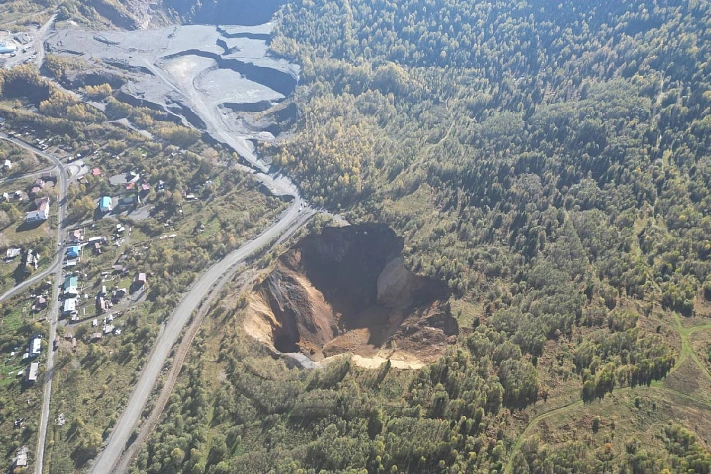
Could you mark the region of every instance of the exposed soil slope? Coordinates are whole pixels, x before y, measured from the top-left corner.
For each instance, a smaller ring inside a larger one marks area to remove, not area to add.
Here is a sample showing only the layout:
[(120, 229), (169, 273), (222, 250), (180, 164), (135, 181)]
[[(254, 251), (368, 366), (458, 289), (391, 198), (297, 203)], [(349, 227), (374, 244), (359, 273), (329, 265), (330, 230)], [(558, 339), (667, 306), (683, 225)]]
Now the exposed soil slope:
[(343, 353), (350, 353), (365, 357), (381, 357), (429, 362), (440, 355), (458, 332), (458, 327), (450, 311), (447, 286), (442, 282), (415, 275), (404, 266), (401, 254), (403, 242), (388, 226), (369, 224), (364, 225), (324, 229), (323, 234), (308, 236), (281, 258), (272, 273), (260, 284), (256, 286), (250, 298), (249, 313), (244, 326), (250, 334), (279, 352), (301, 352), (315, 360)]

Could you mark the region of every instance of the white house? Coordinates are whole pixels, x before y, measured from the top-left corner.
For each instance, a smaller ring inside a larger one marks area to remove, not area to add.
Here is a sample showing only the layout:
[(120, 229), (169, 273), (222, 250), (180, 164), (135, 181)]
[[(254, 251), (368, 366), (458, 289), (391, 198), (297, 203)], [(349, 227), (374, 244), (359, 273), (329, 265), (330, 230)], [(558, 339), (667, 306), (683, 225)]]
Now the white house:
[(49, 197), (44, 197), (34, 200), (37, 207), (37, 210), (26, 213), (26, 222), (30, 223), (34, 222), (43, 221), (48, 219), (49, 211), (50, 201)]
[(10, 259), (14, 259), (22, 253), (22, 249), (20, 248), (8, 248), (6, 252), (6, 257)]
[(64, 301), (63, 308), (63, 314), (66, 315), (73, 315), (77, 313), (76, 306), (76, 299), (74, 298), (69, 298)]

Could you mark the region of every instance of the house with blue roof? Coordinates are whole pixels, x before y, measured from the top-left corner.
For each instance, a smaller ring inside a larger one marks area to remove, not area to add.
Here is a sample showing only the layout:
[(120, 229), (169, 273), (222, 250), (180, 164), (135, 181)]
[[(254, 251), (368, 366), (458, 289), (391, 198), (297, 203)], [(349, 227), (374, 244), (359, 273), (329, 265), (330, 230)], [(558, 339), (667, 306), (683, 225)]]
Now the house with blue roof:
[(77, 277), (73, 276), (67, 276), (64, 283), (63, 287), (65, 295), (78, 295), (78, 281)]
[(104, 196), (100, 198), (99, 204), (99, 208), (101, 212), (109, 212), (113, 209), (113, 205), (112, 198), (108, 196)]
[(78, 246), (71, 246), (67, 248), (66, 255), (68, 259), (75, 259), (79, 257), (80, 251), (80, 247)]

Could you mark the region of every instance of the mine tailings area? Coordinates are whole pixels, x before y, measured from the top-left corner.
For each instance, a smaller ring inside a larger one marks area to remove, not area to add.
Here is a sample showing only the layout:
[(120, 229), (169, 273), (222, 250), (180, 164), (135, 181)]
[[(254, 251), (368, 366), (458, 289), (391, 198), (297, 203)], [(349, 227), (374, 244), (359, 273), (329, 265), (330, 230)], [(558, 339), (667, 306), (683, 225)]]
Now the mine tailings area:
[(245, 328), (249, 334), (265, 344), (276, 353), (302, 353), (315, 362), (344, 353), (354, 354), (361, 360), (378, 360), (387, 359), (411, 362), (410, 366), (431, 362), (443, 354), (447, 346), (455, 342), (458, 329), (457, 321), (452, 317), (448, 301), (450, 294), (445, 282), (416, 275), (405, 267), (402, 256), (403, 242), (389, 227), (377, 223), (326, 229), (319, 234), (307, 236), (279, 259), (274, 269), (264, 281), (255, 286), (250, 296)]

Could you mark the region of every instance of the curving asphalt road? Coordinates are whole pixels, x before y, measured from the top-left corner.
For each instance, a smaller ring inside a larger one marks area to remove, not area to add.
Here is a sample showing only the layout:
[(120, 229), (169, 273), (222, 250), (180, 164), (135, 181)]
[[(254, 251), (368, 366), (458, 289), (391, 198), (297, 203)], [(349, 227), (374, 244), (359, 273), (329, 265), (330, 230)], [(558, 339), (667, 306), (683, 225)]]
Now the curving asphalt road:
[(229, 254), (222, 260), (210, 267), (185, 295), (158, 336), (152, 351), (129, 400), (127, 405), (113, 429), (106, 446), (95, 461), (90, 472), (101, 474), (111, 473), (119, 459), (134, 428), (139, 419), (168, 356), (183, 327), (189, 320), (194, 310), (198, 308), (203, 298), (222, 275), (229, 271), (232, 266), (242, 262), (247, 258), (276, 239), (297, 221), (300, 215), (298, 208), (302, 201), (297, 197), (292, 205), (285, 211), (277, 222), (260, 235)]
[(253, 240), (248, 242), (228, 255), (208, 269), (184, 296), (164, 327), (160, 332), (126, 407), (112, 430), (105, 446), (91, 466), (90, 472), (97, 474), (116, 472), (118, 462), (150, 396), (167, 358), (182, 330), (194, 311), (211, 289), (231, 268), (275, 241), (289, 229), (303, 225), (305, 219), (300, 219), (304, 205), (297, 188), (285, 175), (269, 175), (267, 166), (256, 158), (239, 137), (234, 137), (226, 124), (214, 108), (206, 105), (192, 84), (176, 84), (156, 65), (146, 61), (147, 68), (175, 91), (184, 97), (193, 109), (207, 125), (208, 131), (215, 138), (231, 147), (260, 171), (255, 176), (267, 186), (284, 195), (294, 196), (292, 204), (280, 217), (278, 221)]
[[(34, 284), (54, 272), (55, 276), (55, 282), (53, 286), (52, 303), (48, 318), (50, 323), (49, 340), (51, 345), (55, 338), (58, 320), (59, 298), (58, 290), (62, 277), (62, 263), (64, 248), (62, 244), (65, 224), (68, 181), (66, 171), (59, 158), (33, 147), (22, 141), (12, 138), (0, 133), (0, 139), (7, 141), (26, 149), (54, 163), (54, 169), (58, 169), (58, 188), (59, 186), (57, 213), (58, 218), (57, 233), (57, 251), (54, 262), (46, 269), (0, 296), (0, 301), (4, 300)], [(35, 474), (42, 474), (44, 451), (49, 416), (51, 392), (54, 366), (54, 351), (48, 349), (44, 381), (43, 401), (36, 457)]]

